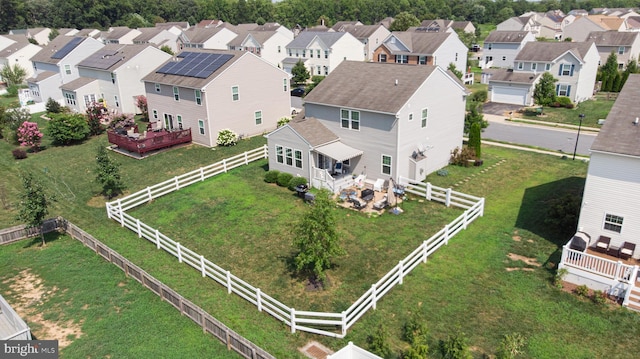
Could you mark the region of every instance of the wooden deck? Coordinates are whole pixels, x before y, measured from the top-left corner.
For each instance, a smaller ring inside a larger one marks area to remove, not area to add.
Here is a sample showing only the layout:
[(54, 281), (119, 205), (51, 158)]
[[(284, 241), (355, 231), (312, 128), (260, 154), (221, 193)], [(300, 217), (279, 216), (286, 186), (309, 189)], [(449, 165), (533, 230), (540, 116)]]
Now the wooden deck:
[(586, 250), (587, 254), (588, 254), (596, 256), (601, 258), (610, 260), (615, 261), (619, 261), (627, 265), (640, 265), (640, 261), (636, 259), (632, 258), (625, 260), (617, 256), (612, 254), (602, 253), (595, 250), (591, 247), (590, 247)]
[(134, 133), (133, 135), (121, 134), (111, 130), (108, 131), (108, 139), (109, 143), (113, 144), (124, 150), (142, 155), (146, 153), (180, 144), (192, 142), (191, 129), (173, 130), (146, 131), (142, 134), (138, 133)]

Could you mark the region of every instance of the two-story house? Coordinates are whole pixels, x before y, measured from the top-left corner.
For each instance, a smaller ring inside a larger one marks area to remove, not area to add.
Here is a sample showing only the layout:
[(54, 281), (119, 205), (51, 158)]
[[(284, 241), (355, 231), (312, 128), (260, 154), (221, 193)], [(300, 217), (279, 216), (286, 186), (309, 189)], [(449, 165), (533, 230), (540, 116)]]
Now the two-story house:
[(179, 40), (183, 49), (213, 49), (224, 50), (228, 49), (228, 43), (236, 37), (237, 37), (237, 33), (225, 26), (219, 26), (217, 27), (192, 27), (183, 32)]
[(496, 25), (496, 30), (501, 31), (529, 31), (535, 36), (533, 37), (538, 37), (540, 33), (541, 25), (537, 20), (538, 16), (534, 13), (527, 16), (512, 17)]
[(133, 40), (138, 36), (141, 35), (141, 31), (135, 29), (131, 29), (125, 26), (119, 27), (111, 27), (106, 31), (101, 32), (101, 40), (106, 44), (133, 44)]
[(466, 33), (475, 34), (476, 28), (471, 21), (457, 21), (441, 19), (436, 19), (434, 20), (423, 20), (419, 26), (415, 28), (419, 31), (426, 32), (451, 32), (456, 30), (460, 30)]
[(25, 70), (27, 78), (32, 76), (34, 72), (30, 59), (42, 49), (42, 47), (37, 45), (31, 44), (25, 36), (19, 35), (2, 35), (0, 38), (0, 69), (9, 63), (12, 67), (16, 64)]
[(250, 30), (238, 30), (238, 36), (228, 43), (228, 50), (247, 51), (261, 57), (273, 65), (282, 68), (282, 61), (287, 57), (286, 46), (294, 39), (293, 32), (283, 26), (273, 23), (257, 26)]
[[(297, 118), (267, 135), (269, 152), (269, 168), (304, 177), (316, 187), (327, 187), (336, 192), (347, 186), (354, 173), (374, 180), (379, 179), (387, 180), (401, 176), (421, 181), (430, 173), (448, 164), (452, 150), (462, 145), (466, 94), (466, 89), (452, 73), (438, 66), (426, 65), (422, 66), (387, 63), (345, 61), (305, 97), (304, 118)], [(343, 170), (336, 173), (336, 167)]]
[(342, 22), (343, 24), (339, 26), (334, 25), (334, 31), (343, 32), (348, 32), (362, 42), (364, 46), (365, 61), (372, 61), (374, 56), (374, 51), (390, 34), (389, 30), (380, 24), (376, 25), (348, 24)]
[(163, 128), (191, 128), (193, 142), (207, 146), (215, 146), (218, 133), (224, 129), (230, 129), (243, 137), (259, 135), (274, 129), (279, 119), (290, 115), (291, 102), (289, 85), (290, 75), (249, 52), (221, 50), (200, 50), (188, 49), (158, 67), (143, 78), (151, 123), (161, 121)]
[(33, 77), (27, 79), (32, 98), (36, 102), (45, 102), (50, 98), (55, 100), (59, 100), (63, 98), (60, 88), (61, 85), (72, 81), (78, 78), (79, 74), (76, 65), (85, 58), (104, 46), (102, 42), (90, 37), (75, 37), (59, 36), (55, 38), (39, 52), (31, 58), (34, 73)]
[(597, 15), (590, 15), (576, 18), (572, 23), (564, 27), (562, 38), (565, 39), (571, 39), (572, 41), (579, 42), (588, 41), (588, 36), (595, 31), (626, 31), (626, 21), (621, 18), (613, 16)]
[(364, 52), (364, 44), (348, 32), (334, 32), (302, 31), (294, 40), (287, 44), (286, 49), (288, 57), (283, 60), (283, 68), (287, 73), (291, 73), (291, 70), (298, 61), (302, 61), (311, 75), (319, 75), (326, 76), (344, 60), (364, 61), (365, 57)]
[(638, 61), (640, 54), (640, 33), (636, 32), (600, 31), (589, 33), (587, 41), (594, 41), (600, 56), (600, 65), (604, 65), (612, 52), (616, 55), (619, 69), (624, 69), (630, 60)]
[[(494, 73), (489, 82), (490, 101), (523, 105), (533, 105), (533, 94), (534, 86), (537, 80), (537, 76), (544, 72), (549, 72), (557, 79), (556, 86), (556, 95), (569, 97), (573, 103), (579, 103), (592, 97), (595, 85), (595, 81), (600, 57), (593, 42), (527, 42), (515, 59), (511, 77), (517, 75), (519, 82), (505, 80), (506, 76), (500, 72)], [(522, 83), (522, 78), (531, 77), (532, 83)], [(508, 74), (508, 69), (502, 71)]]
[(28, 39), (34, 40), (38, 45), (42, 46), (46, 46), (49, 41), (49, 36), (52, 30), (49, 28), (30, 28), (26, 29), (19, 29), (11, 30), (7, 33), (10, 35), (19, 35), (24, 36)]
[(141, 79), (173, 56), (149, 44), (135, 45), (107, 44), (101, 49), (95, 52), (76, 65), (80, 76), (78, 79), (62, 85), (61, 89), (67, 106), (78, 112), (84, 112), (91, 103), (101, 100), (105, 102), (108, 108), (119, 113), (137, 113), (136, 96), (145, 95), (145, 89)]
[(179, 52), (177, 40), (178, 40), (179, 35), (169, 31), (165, 28), (153, 27), (149, 27), (145, 28), (139, 28), (136, 30), (140, 31), (140, 35), (139, 35), (132, 40), (133, 44), (139, 45), (146, 44), (153, 44), (160, 48), (161, 47), (167, 45), (174, 53)]
[(467, 59), (468, 49), (455, 32), (424, 32), (407, 31), (403, 32), (392, 32), (374, 52), (373, 62), (392, 62), (404, 64), (437, 65), (447, 69), (451, 63), (455, 64), (456, 69), (462, 73), (466, 72)]
[(483, 52), (484, 59), (481, 63), (481, 68), (499, 67), (500, 68), (512, 68), (516, 56), (528, 41), (535, 41), (534, 35), (529, 31), (499, 31), (497, 30), (492, 32), (484, 39)]

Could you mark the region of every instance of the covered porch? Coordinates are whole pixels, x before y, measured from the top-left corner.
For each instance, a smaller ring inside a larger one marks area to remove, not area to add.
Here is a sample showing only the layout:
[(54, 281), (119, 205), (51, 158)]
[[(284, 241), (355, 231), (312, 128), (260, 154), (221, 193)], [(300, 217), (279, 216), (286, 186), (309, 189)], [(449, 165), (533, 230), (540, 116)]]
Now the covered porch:
[(356, 168), (363, 151), (347, 145), (339, 141), (319, 146), (318, 146), (309, 153), (312, 158), (311, 175), (311, 186), (319, 188), (326, 188), (335, 193), (340, 192), (340, 190), (350, 187), (364, 187), (365, 175), (363, 174), (357, 175), (353, 172)]

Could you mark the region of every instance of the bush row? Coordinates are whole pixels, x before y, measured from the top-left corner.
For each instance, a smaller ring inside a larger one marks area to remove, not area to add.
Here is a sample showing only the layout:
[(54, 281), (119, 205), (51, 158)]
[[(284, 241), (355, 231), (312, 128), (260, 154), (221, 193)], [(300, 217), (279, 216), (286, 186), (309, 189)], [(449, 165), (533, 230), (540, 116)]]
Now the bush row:
[(269, 170), (265, 175), (265, 182), (270, 183), (275, 183), (282, 187), (286, 187), (292, 191), (299, 185), (307, 184), (306, 178), (302, 177), (295, 177), (288, 173), (282, 172), (275, 170)]

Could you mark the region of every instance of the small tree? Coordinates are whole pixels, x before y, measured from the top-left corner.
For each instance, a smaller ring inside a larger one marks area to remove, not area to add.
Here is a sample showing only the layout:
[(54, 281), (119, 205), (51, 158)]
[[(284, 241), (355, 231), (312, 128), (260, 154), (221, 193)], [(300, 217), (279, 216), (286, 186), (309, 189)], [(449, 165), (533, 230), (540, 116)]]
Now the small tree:
[(464, 133), (469, 133), (472, 125), (475, 123), (479, 124), (481, 129), (487, 128), (489, 124), (484, 118), (484, 116), (481, 111), (481, 102), (470, 102), (469, 106), (469, 110), (465, 116)]
[(608, 57), (606, 62), (600, 69), (600, 78), (602, 82), (601, 90), (607, 92), (614, 91), (613, 88), (615, 80), (615, 77), (618, 72), (618, 64), (617, 57), (616, 53), (612, 50)]
[(387, 331), (383, 324), (379, 324), (374, 333), (370, 335), (368, 339), (369, 345), (369, 351), (381, 357), (385, 358), (389, 357), (392, 351), (388, 342), (387, 338), (388, 336)]
[(30, 111), (25, 108), (13, 108), (5, 111), (1, 119), (2, 127), (8, 129), (7, 141), (15, 143), (17, 139), (17, 131), (21, 124), (26, 121), (30, 121), (31, 117)]
[(309, 71), (307, 69), (302, 61), (303, 60), (298, 60), (298, 61), (293, 67), (291, 71), (292, 77), (293, 75), (292, 80), (294, 84), (302, 84), (306, 82), (310, 77)]
[(86, 139), (90, 133), (90, 129), (84, 116), (80, 114), (60, 114), (53, 117), (49, 122), (47, 128), (47, 133), (53, 140), (54, 144), (66, 145)]
[(294, 241), (294, 245), (299, 251), (295, 258), (296, 270), (309, 272), (314, 275), (316, 279), (321, 280), (325, 279), (325, 270), (331, 267), (332, 263), (332, 259), (346, 252), (339, 246), (339, 237), (336, 228), (336, 224), (334, 210), (334, 203), (327, 191), (323, 190), (316, 196), (315, 205), (311, 206), (294, 227), (293, 232), (295, 236)]
[(452, 335), (449, 335), (447, 339), (440, 341), (440, 349), (443, 359), (472, 359), (472, 355), (469, 349), (468, 343), (464, 333), (458, 331)]
[(558, 80), (552, 76), (549, 72), (544, 72), (535, 87), (533, 95), (535, 102), (541, 106), (547, 106), (555, 102), (556, 96), (555, 88), (555, 84)]
[(418, 26), (420, 25), (420, 20), (414, 15), (410, 13), (405, 11), (398, 14), (394, 17), (394, 21), (391, 24), (389, 30), (392, 31), (406, 31), (409, 27)]
[(319, 75), (315, 75), (311, 77), (311, 84), (307, 85), (306, 90), (306, 94), (307, 94), (317, 86), (325, 77), (326, 76)]
[(174, 55), (174, 53), (172, 49), (168, 45), (165, 45), (161, 46), (160, 50), (171, 55)]
[(235, 132), (229, 129), (222, 129), (218, 134), (217, 140), (216, 143), (220, 146), (233, 146), (237, 144), (239, 137)]
[(25, 79), (27, 74), (26, 69), (19, 65), (20, 64), (15, 64), (11, 67), (9, 64), (5, 64), (0, 71), (0, 77), (6, 82), (8, 87), (16, 86), (22, 83)]
[(140, 110), (144, 121), (149, 121), (148, 108), (148, 104), (146, 96), (142, 95), (136, 97), (136, 105)]
[(118, 165), (109, 157), (107, 151), (103, 146), (99, 146), (97, 150), (96, 161), (97, 165), (96, 172), (96, 181), (102, 185), (102, 194), (110, 199), (121, 193), (124, 188), (121, 177)]
[(105, 128), (105, 124), (109, 122), (110, 118), (108, 111), (102, 102), (93, 102), (87, 106), (86, 113), (86, 119), (90, 132), (88, 133), (92, 136), (99, 135), (104, 132)]
[(43, 135), (39, 130), (37, 123), (24, 121), (17, 131), (18, 140), (21, 146), (30, 147), (33, 152), (37, 152), (40, 146)]
[(463, 73), (457, 69), (455, 63), (450, 63), (448, 67), (448, 71), (449, 70), (459, 79), (461, 79), (463, 75)]
[(51, 41), (56, 38), (59, 34), (59, 33), (58, 29), (52, 28), (48, 36), (49, 41)]
[(18, 207), (19, 211), (16, 219), (26, 224), (28, 228), (38, 228), (42, 241), (42, 245), (45, 245), (44, 233), (42, 231), (42, 225), (48, 213), (48, 207), (53, 199), (46, 194), (43, 186), (29, 173), (27, 173), (22, 176), (23, 191), (19, 195)]
[(476, 158), (481, 158), (481, 131), (480, 124), (477, 122), (472, 124), (470, 129), (468, 146), (473, 149), (474, 149)]
[(49, 113), (61, 113), (62, 111), (62, 105), (56, 101), (49, 97), (46, 103), (46, 111)]

